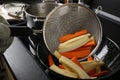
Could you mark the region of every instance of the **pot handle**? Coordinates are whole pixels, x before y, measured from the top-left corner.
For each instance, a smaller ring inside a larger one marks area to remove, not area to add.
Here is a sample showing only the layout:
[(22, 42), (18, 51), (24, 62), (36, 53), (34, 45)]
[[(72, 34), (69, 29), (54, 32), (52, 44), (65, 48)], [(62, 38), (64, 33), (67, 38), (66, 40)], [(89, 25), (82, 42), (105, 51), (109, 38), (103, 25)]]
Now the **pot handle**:
[(25, 26), (21, 27), (22, 26), (18, 27), (14, 26), (16, 27), (12, 26), (10, 27), (9, 28), (11, 33), (10, 36), (28, 36), (32, 34), (33, 34), (33, 30)]
[(29, 36), (33, 34), (34, 32), (34, 34), (38, 33), (42, 33), (44, 31), (42, 29), (38, 30), (32, 29), (26, 26), (10, 26), (9, 28), (11, 33), (10, 36)]
[(27, 26), (31, 28), (35, 26), (35, 21), (34, 23), (33, 17), (29, 17), (29, 15), (26, 15), (27, 25)]

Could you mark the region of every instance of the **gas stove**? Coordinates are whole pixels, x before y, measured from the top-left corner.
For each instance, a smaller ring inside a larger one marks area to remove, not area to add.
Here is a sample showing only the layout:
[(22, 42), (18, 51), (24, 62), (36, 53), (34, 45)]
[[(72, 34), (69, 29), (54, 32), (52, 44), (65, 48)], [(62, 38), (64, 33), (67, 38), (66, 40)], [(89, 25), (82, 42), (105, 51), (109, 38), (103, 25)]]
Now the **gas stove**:
[[(2, 57), (2, 62), (6, 63), (6, 65), (8, 70), (5, 69), (7, 68), (0, 67), (0, 73), (2, 73), (0, 76), (1, 77), (0, 80), (68, 80), (55, 75), (49, 72), (47, 68), (46, 70), (46, 64), (48, 64), (46, 61), (46, 57), (49, 53), (45, 51), (47, 51), (43, 41), (43, 37), (42, 34), (34, 34), (28, 37), (14, 37), (14, 40), (12, 44), (11, 45), (1, 57)], [(103, 40), (101, 46), (98, 50), (98, 52), (100, 52), (102, 51), (104, 46), (107, 46), (108, 48), (108, 53), (110, 53), (110, 52), (114, 54), (116, 53), (120, 54), (120, 38), (118, 37), (120, 29), (119, 15), (112, 12), (111, 13), (105, 9), (105, 11), (100, 14), (98, 14), (98, 16), (102, 24), (103, 28), (103, 36), (104, 34)], [(9, 24), (15, 26), (27, 26), (27, 25), (26, 21), (22, 20), (21, 21), (13, 19), (8, 19)], [(115, 75), (114, 73), (113, 75), (106, 78), (100, 80), (107, 80), (105, 79), (114, 80), (120, 80), (119, 74), (120, 76), (120, 70), (118, 70)], [(39, 26), (39, 29), (42, 29), (43, 25), (43, 22), (39, 22), (35, 23)], [(9, 74), (12, 75), (12, 78), (6, 79), (4, 77), (5, 74)], [(95, 3), (99, 3), (97, 2), (92, 2), (94, 3), (90, 4), (92, 7), (96, 6), (96, 5)], [(40, 45), (39, 50), (39, 54), (36, 52), (38, 48), (38, 45)], [(110, 17), (114, 15), (115, 19)], [(116, 65), (118, 65), (119, 68), (120, 66), (117, 62)], [(104, 12), (108, 13), (107, 15), (105, 14), (104, 13)], [(7, 71), (9, 73), (4, 73)], [(120, 56), (117, 57), (120, 58)], [(104, 4), (103, 7), (104, 9)], [(107, 50), (103, 51), (104, 52)], [(102, 3), (101, 4), (102, 6)]]
[[(13, 42), (12, 44), (4, 54), (4, 58), (9, 66), (10, 70), (11, 71), (14, 78), (18, 80), (56, 80), (59, 76), (54, 75), (48, 72), (46, 68), (46, 64), (49, 64), (46, 62), (47, 58), (46, 58), (49, 53), (45, 52), (47, 51), (43, 41), (43, 37), (42, 34), (34, 34), (28, 37), (15, 37)], [(120, 38), (118, 38), (115, 36), (114, 36), (117, 32), (111, 34), (107, 34), (109, 33), (108, 29), (106, 33), (106, 30), (104, 28), (104, 26), (103, 25), (104, 34), (104, 35), (101, 47), (100, 49), (103, 48), (103, 45), (109, 46), (109, 51), (107, 52), (111, 52), (111, 48), (113, 50), (112, 53), (118, 53), (120, 52), (119, 45), (120, 47), (119, 42), (116, 41)], [(11, 21), (7, 21), (12, 25), (15, 25), (26, 26), (26, 22), (22, 21), (23, 22), (16, 21), (16, 22), (9, 20)], [(117, 72), (117, 73), (110, 77), (108, 79), (111, 80), (115, 77), (115, 78), (118, 77), (118, 78), (114, 80), (118, 80), (119, 78), (120, 71)], [(104, 22), (107, 23), (107, 21), (109, 22), (109, 24), (116, 25), (118, 25), (114, 23), (110, 23), (108, 20), (101, 18), (100, 16), (100, 20), (104, 23)], [(41, 49), (38, 49), (39, 54), (37, 53), (36, 53), (38, 44), (39, 45), (42, 47), (38, 47)], [(65, 80), (67, 79), (60, 78), (57, 80)], [(43, 26), (41, 22), (39, 23), (39, 22), (37, 23), (41, 24), (41, 28)], [(114, 29), (118, 31), (119, 30), (115, 29), (116, 27)], [(107, 24), (102, 24), (105, 25), (106, 27), (106, 25)], [(118, 66), (119, 68), (119, 64), (117, 64)], [(106, 78), (105, 79), (101, 79), (103, 80), (107, 79)], [(112, 77), (112, 79), (110, 78)]]

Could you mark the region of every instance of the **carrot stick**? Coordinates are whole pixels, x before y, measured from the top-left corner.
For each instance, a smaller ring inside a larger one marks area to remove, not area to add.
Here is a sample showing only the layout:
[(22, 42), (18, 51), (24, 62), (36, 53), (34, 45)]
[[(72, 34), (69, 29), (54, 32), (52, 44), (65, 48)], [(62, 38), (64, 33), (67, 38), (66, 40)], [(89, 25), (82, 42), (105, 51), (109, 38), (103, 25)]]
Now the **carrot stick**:
[(95, 39), (92, 39), (84, 45), (82, 47), (90, 46), (93, 47), (97, 44), (96, 43)]
[(60, 37), (60, 41), (61, 43), (66, 41), (72, 38), (73, 38), (73, 34), (68, 34), (64, 36), (62, 36)]
[(54, 62), (51, 55), (49, 53), (48, 58), (49, 66), (51, 66), (55, 63)]
[(96, 73), (98, 73), (102, 71), (101, 67), (99, 66), (97, 67), (96, 68)]
[(95, 59), (91, 56), (90, 55), (87, 59), (87, 61), (93, 61)]
[(80, 47), (74, 50), (71, 51), (79, 51), (92, 49), (89, 45), (88, 47)]
[(98, 73), (91, 75), (89, 76), (94, 77), (99, 77), (107, 74), (111, 71), (108, 70), (104, 70), (106, 71), (102, 71)]
[(85, 29), (84, 29), (82, 30), (81, 30), (73, 34), (68, 34), (64, 36), (61, 36), (60, 39), (61, 44), (62, 43), (66, 41), (79, 36), (85, 34), (89, 32)]
[(60, 54), (68, 58), (76, 57), (77, 58), (81, 58), (85, 57), (89, 55), (91, 51), (91, 49), (86, 49), (88, 50), (75, 51), (65, 52)]
[(65, 69), (63, 65), (61, 64), (59, 64), (59, 68), (64, 69)]
[(92, 75), (96, 73), (96, 68), (88, 72), (89, 75)]
[(78, 58), (75, 57), (71, 58), (72, 61), (84, 70), (84, 68), (83, 67), (77, 59)]
[(81, 30), (77, 32), (74, 33), (75, 38), (76, 37), (87, 33), (89, 32), (85, 29), (84, 29), (82, 30)]

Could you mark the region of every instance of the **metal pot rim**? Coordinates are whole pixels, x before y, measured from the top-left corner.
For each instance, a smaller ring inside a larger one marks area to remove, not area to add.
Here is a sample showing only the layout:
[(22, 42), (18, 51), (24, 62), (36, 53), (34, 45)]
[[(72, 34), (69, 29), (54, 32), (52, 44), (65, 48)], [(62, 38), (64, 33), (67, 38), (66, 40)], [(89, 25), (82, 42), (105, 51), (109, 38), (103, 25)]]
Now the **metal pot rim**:
[[(27, 9), (26, 7), (24, 10), (25, 14), (27, 14), (32, 17), (34, 17), (40, 19), (38, 18), (42, 19), (40, 18), (44, 19), (47, 17), (37, 16), (33, 15), (27, 12), (27, 10), (29, 7), (29, 6), (32, 6), (30, 5), (28, 5)], [(46, 5), (51, 4), (62, 5), (62, 3), (55, 3), (47, 2), (44, 2), (40, 3), (33, 3), (32, 5), (34, 5), (38, 4), (39, 5), (44, 5), (42, 4)]]

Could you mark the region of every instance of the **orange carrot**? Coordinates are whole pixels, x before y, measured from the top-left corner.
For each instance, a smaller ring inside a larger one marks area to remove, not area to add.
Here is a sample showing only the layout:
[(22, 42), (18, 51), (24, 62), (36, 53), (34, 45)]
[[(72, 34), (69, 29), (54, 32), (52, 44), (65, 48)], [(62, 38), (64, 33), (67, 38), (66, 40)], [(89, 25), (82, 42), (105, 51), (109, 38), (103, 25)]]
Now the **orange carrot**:
[(76, 37), (87, 33), (89, 32), (85, 29), (84, 29), (82, 30), (81, 30), (77, 32), (74, 33), (75, 38)]
[(64, 69), (65, 69), (63, 65), (61, 64), (59, 64), (59, 68)]
[(84, 45), (80, 47), (84, 47), (89, 46), (94, 47), (96, 45), (96, 41), (93, 39), (91, 40)]
[(54, 62), (51, 55), (49, 53), (48, 58), (49, 66), (51, 66), (55, 63)]
[(64, 36), (62, 36), (60, 37), (60, 41), (61, 43), (73, 38), (77, 37), (84, 34), (88, 33), (89, 32), (85, 29), (84, 29), (82, 30), (81, 30), (73, 34), (68, 34)]
[(74, 50), (71, 51), (79, 51), (92, 49), (89, 45), (88, 47), (80, 47)]
[(98, 73), (91, 75), (89, 76), (94, 77), (99, 77), (107, 74), (111, 71), (107, 70), (103, 70), (105, 71), (102, 71)]
[(60, 41), (61, 43), (66, 41), (72, 38), (73, 36), (73, 34), (67, 34), (67, 35), (60, 37)]
[(77, 59), (78, 58), (75, 57), (71, 58), (72, 61), (84, 70), (84, 68), (83, 67)]
[(87, 59), (87, 61), (93, 61), (95, 59), (91, 56), (90, 55)]
[(96, 68), (88, 72), (89, 75), (92, 75), (96, 73)]
[(68, 58), (76, 57), (77, 58), (81, 58), (85, 57), (89, 55), (91, 51), (91, 47), (90, 49), (78, 51), (71, 51), (62, 53), (60, 54)]

